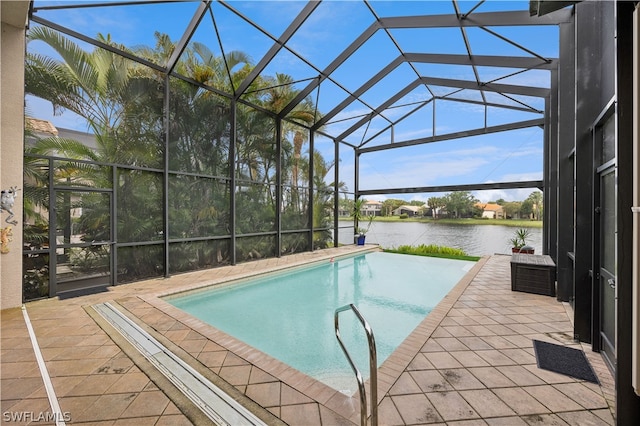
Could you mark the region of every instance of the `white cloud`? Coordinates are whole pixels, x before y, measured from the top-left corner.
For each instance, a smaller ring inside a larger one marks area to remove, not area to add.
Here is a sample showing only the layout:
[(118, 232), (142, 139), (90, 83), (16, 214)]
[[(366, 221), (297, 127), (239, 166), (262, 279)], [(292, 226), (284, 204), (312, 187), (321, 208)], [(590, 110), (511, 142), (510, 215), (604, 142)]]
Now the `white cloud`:
[(457, 158), (449, 158), (437, 160), (426, 157), (416, 157), (411, 159), (407, 158), (401, 161), (393, 160), (381, 166), (363, 160), (360, 164), (361, 184), (362, 188), (394, 188), (428, 186), (437, 185), (441, 179), (464, 176), (474, 172), (487, 164), (486, 160), (471, 157)]
[(521, 181), (542, 180), (543, 176), (541, 171), (537, 172), (521, 173), (517, 173), (507, 174), (503, 175), (501, 181), (506, 182)]
[(529, 197), (531, 193), (538, 189), (532, 188), (522, 188), (520, 189), (503, 189), (480, 191), (473, 191), (474, 196), (482, 202), (486, 202), (495, 201), (502, 199), (506, 201), (522, 201)]

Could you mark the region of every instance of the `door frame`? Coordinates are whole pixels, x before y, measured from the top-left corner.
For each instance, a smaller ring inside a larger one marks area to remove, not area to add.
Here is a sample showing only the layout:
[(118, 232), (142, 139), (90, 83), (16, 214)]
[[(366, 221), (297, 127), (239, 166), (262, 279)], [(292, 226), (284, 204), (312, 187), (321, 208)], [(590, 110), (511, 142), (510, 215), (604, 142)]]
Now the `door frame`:
[[(591, 263), (592, 301), (592, 320), (591, 339), (593, 351), (601, 352), (611, 372), (615, 374), (616, 360), (611, 360), (605, 354), (601, 335), (602, 325), (601, 281), (600, 277), (601, 263), (601, 218), (600, 214), (601, 202), (601, 177), (607, 174), (614, 173), (614, 194), (616, 201), (618, 197), (618, 167), (617, 163), (618, 151), (618, 123), (616, 98), (612, 97), (600, 113), (590, 128), (593, 150), (593, 167), (594, 171), (592, 193), (593, 213), (592, 228), (592, 259)], [(613, 158), (603, 162), (601, 156), (603, 139), (601, 131), (610, 118), (614, 121), (613, 141), (614, 149)], [(616, 315), (614, 315), (615, 327), (614, 339), (617, 340), (617, 312), (618, 308), (617, 297), (618, 289), (616, 285), (614, 301)], [(615, 255), (617, 260), (617, 214), (617, 201), (613, 204), (616, 209), (616, 251)], [(612, 272), (617, 283), (618, 277), (617, 262), (616, 270)], [(616, 353), (617, 342), (614, 340), (614, 355)]]
[[(115, 284), (115, 261), (114, 252), (115, 246), (114, 235), (114, 191), (110, 189), (95, 188), (78, 186), (52, 186), (50, 192), (50, 202), (53, 203), (53, 208), (49, 208), (49, 293), (49, 297), (59, 296), (57, 271), (58, 257), (57, 252), (58, 248), (73, 247), (89, 247), (97, 245), (105, 245), (109, 247), (109, 279), (107, 285), (112, 286)], [(90, 193), (107, 194), (109, 201), (109, 210), (110, 214), (109, 227), (109, 241), (103, 241), (96, 243), (74, 243), (59, 245), (57, 241), (57, 217), (58, 213), (55, 204), (58, 194), (63, 192), (74, 193)], [(71, 290), (72, 292), (79, 291), (88, 290), (92, 287), (88, 287), (84, 289)]]
[[(597, 168), (594, 189), (594, 201), (597, 201), (596, 216), (594, 223), (594, 274), (593, 278), (594, 294), (594, 330), (593, 349), (600, 352), (611, 372), (615, 371), (617, 362), (618, 294), (618, 270), (610, 271), (604, 268), (602, 257), (603, 253), (602, 246), (603, 242), (601, 221), (602, 217), (601, 211), (603, 202), (602, 181), (605, 176), (613, 174), (614, 184), (613, 190), (614, 194), (613, 208), (615, 217), (614, 222), (616, 226), (615, 237), (617, 241), (617, 170), (615, 158)], [(605, 292), (603, 281), (613, 280), (614, 293), (613, 298), (614, 309), (613, 318), (614, 323), (613, 342), (603, 332), (604, 317), (603, 313)], [(615, 260), (613, 264), (617, 265), (617, 242), (613, 244)], [(603, 270), (607, 272), (607, 276), (603, 276)]]

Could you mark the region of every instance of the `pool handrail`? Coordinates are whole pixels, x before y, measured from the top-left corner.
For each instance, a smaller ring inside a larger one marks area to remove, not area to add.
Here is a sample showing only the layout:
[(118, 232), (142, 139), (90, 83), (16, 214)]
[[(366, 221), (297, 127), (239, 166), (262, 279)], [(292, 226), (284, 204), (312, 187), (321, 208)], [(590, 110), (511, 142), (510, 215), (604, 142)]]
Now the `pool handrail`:
[(378, 422), (377, 415), (377, 353), (373, 331), (369, 324), (353, 303), (335, 309), (334, 319), (335, 333), (338, 341), (350, 365), (356, 376), (359, 390), (361, 409), (361, 426), (367, 426), (367, 401), (364, 383), (362, 375), (352, 359), (340, 336), (339, 325), (339, 313), (348, 310), (352, 310), (365, 329), (369, 347), (370, 386), (371, 392), (371, 426), (377, 426)]

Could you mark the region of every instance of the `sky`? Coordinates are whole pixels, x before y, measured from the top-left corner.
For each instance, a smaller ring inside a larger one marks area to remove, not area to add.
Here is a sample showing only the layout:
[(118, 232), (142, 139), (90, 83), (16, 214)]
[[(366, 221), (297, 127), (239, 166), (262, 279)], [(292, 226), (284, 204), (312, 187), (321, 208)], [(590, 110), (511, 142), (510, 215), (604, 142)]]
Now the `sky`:
[[(519, 130), (364, 154), (360, 158), (360, 189), (378, 189), (533, 180), (542, 179), (543, 130), (538, 127)], [(264, 74), (287, 73), (297, 82), (295, 87), (301, 89), (322, 70), (378, 17), (448, 14), (454, 13), (452, 1), (370, 1), (368, 6), (361, 1), (333, 0), (322, 2), (287, 44), (298, 56), (283, 49), (266, 68)], [(398, 29), (377, 32), (322, 84), (312, 95), (322, 114), (327, 113), (349, 95), (344, 90), (354, 91), (399, 55), (398, 45), (403, 52), (467, 54), (463, 37), (459, 28), (429, 29)], [(162, 3), (162, 4), (37, 11), (37, 15), (92, 37), (98, 33), (111, 34), (113, 40), (128, 46), (154, 46), (154, 31), (168, 34), (173, 41), (179, 40), (198, 6), (197, 2)], [(257, 63), (307, 3), (297, 1), (228, 1), (230, 6), (255, 22), (259, 28), (252, 27), (218, 3), (212, 5), (213, 15), (202, 20), (192, 40), (204, 43), (216, 54), (237, 50), (246, 53)], [(378, 117), (347, 136), (346, 141), (355, 145), (364, 143), (368, 146), (466, 130), (538, 118), (538, 114), (450, 101), (436, 101), (425, 106), (377, 137), (373, 137), (390, 123)], [(416, 64), (414, 70), (405, 62), (381, 82), (330, 120), (323, 130), (335, 136), (350, 128), (362, 115), (370, 112), (416, 78), (417, 74), (475, 81), (472, 67), (428, 64)], [(558, 57), (558, 32), (556, 27), (496, 27), (491, 30), (546, 57)], [(474, 54), (520, 56), (528, 56), (523, 50), (486, 31), (472, 27), (465, 33)], [(57, 127), (86, 131), (86, 123), (69, 112), (54, 117), (48, 102), (29, 97), (26, 102), (28, 115), (52, 121)], [(405, 115), (420, 102), (432, 97), (421, 85), (382, 114), (391, 122)], [(498, 83), (544, 87), (549, 87), (549, 71), (529, 71), (502, 79)], [(484, 203), (502, 198), (508, 201), (524, 200), (534, 189), (473, 192)], [(350, 191), (354, 191), (353, 152), (341, 147), (340, 178)], [(502, 2), (486, 1), (472, 13), (500, 10), (527, 10), (529, 1)], [(487, 101), (529, 105), (537, 109), (545, 109), (541, 99), (520, 96), (514, 101), (501, 95), (485, 92)], [(477, 71), (482, 81), (487, 82), (511, 74), (513, 70), (478, 66)], [(424, 201), (441, 193), (373, 195), (367, 199), (404, 198)], [(333, 159), (333, 144), (330, 139), (318, 137), (315, 146), (329, 160)], [(75, 3), (106, 3), (102, 1), (36, 1), (35, 7)], [(464, 90), (454, 96), (468, 100), (482, 100), (479, 91)], [(437, 95), (451, 94), (456, 88), (433, 86), (432, 91)], [(461, 13), (471, 10), (478, 2), (458, 1)], [(51, 54), (46, 46), (34, 42), (28, 49)], [(94, 47), (78, 42), (89, 50)], [(220, 44), (215, 36), (220, 33)]]

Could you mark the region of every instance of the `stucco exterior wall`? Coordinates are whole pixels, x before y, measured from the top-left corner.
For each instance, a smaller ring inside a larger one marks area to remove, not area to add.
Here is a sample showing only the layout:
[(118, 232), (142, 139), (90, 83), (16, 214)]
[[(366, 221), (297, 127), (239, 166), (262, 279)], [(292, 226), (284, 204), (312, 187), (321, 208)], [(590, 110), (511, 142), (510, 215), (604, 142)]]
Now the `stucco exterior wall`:
[(6, 247), (10, 252), (0, 254), (0, 308), (5, 309), (20, 306), (22, 302), (22, 229), (23, 148), (24, 134), (24, 67), (25, 33), (29, 3), (25, 1), (1, 1), (1, 36), (0, 97), (1, 101), (0, 146), (0, 189), (5, 190), (15, 186), (20, 189), (13, 208), (17, 225), (11, 225), (6, 222), (9, 213), (2, 211), (0, 228), (11, 227), (12, 236)]

